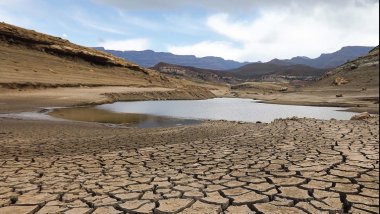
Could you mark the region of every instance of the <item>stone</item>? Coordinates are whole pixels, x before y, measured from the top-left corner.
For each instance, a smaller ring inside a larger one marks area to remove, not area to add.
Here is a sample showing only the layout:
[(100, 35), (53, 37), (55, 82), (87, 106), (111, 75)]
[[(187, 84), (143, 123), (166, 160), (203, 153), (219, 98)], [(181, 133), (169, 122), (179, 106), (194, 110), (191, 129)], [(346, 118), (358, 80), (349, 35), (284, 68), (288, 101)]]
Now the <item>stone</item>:
[(363, 120), (371, 118), (371, 116), (368, 112), (365, 112), (358, 114), (351, 117), (351, 120)]
[(346, 78), (340, 77), (336, 77), (334, 80), (333, 84), (337, 86), (343, 85), (348, 83), (348, 80), (344, 79)]

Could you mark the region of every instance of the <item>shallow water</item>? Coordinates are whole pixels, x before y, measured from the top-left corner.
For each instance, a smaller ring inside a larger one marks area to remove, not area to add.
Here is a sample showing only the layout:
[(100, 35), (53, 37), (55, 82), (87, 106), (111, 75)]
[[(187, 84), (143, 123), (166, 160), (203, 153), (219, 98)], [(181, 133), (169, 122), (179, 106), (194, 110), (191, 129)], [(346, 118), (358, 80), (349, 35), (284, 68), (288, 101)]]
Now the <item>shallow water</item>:
[(92, 107), (78, 107), (76, 108), (66, 108), (56, 109), (49, 113), (50, 116), (71, 120), (79, 121), (94, 122), (115, 124), (119, 124), (141, 128), (166, 127), (170, 127), (188, 125), (199, 123), (201, 121), (195, 120), (185, 119), (181, 119), (168, 117), (158, 116), (143, 114), (117, 113), (110, 111)]
[(63, 108), (54, 110), (48, 114), (57, 118), (72, 120), (103, 123), (118, 124), (142, 128), (183, 126), (200, 123), (203, 120), (221, 120), (250, 122), (270, 122), (275, 119), (293, 117), (304, 117), (328, 120), (334, 118), (340, 120), (347, 120), (356, 113), (342, 111), (346, 108), (330, 107), (296, 106), (292, 105), (265, 104), (251, 99), (229, 98), (217, 98), (205, 100), (188, 100), (166, 101), (149, 101), (119, 102), (91, 107)]
[(145, 114), (159, 116), (164, 116), (178, 118), (195, 119), (227, 120), (232, 121), (255, 122), (259, 121), (264, 122), (270, 122), (277, 118), (300, 117), (304, 117), (329, 120), (333, 118), (341, 120), (347, 120), (356, 113), (342, 111), (346, 108), (330, 107), (298, 106), (292, 105), (265, 104), (251, 99), (231, 98), (214, 98), (216, 99), (200, 100), (189, 100), (167, 101), (148, 101), (126, 102), (118, 102), (110, 104), (105, 104), (97, 106), (96, 108), (108, 111), (122, 113), (128, 113)]

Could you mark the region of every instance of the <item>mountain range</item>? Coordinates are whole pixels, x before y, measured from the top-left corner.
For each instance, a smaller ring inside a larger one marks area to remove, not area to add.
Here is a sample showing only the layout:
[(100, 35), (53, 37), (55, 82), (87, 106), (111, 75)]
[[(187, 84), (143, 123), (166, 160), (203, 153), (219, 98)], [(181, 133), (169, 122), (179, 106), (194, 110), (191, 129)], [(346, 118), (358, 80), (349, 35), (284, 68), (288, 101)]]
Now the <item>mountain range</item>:
[(305, 65), (294, 64), (286, 65), (281, 65), (269, 63), (251, 63), (235, 69), (221, 71), (219, 70), (205, 69), (194, 67), (171, 64), (160, 62), (150, 69), (152, 69), (164, 74), (179, 78), (189, 79), (193, 81), (201, 81), (223, 83), (235, 84), (250, 81), (272, 81), (276, 82), (279, 81), (289, 82), (298, 81), (309, 81), (317, 79), (326, 73), (327, 69), (321, 69), (315, 68)]
[(329, 69), (334, 68), (359, 57), (366, 55), (366, 54), (375, 47), (359, 46), (346, 46), (337, 51), (332, 53), (322, 54), (318, 57), (313, 59), (311, 58), (299, 56), (288, 59), (283, 60), (275, 59), (269, 61), (269, 63), (281, 65), (285, 65), (298, 64), (305, 65), (316, 68), (325, 69)]
[[(211, 56), (199, 58), (193, 55), (177, 55), (165, 52), (156, 52), (151, 50), (139, 51), (126, 51), (108, 50), (102, 47), (96, 47), (95, 49), (107, 52), (118, 57), (120, 57), (144, 67), (152, 67), (161, 62), (183, 66), (190, 66), (204, 69), (219, 70), (231, 70), (250, 64), (249, 62), (239, 62), (231, 60), (226, 60), (222, 58)], [(327, 69), (334, 68), (343, 64), (346, 62), (367, 54), (374, 47), (358, 46), (346, 46), (335, 52), (322, 54), (316, 58), (311, 58), (299, 56), (284, 60), (276, 59), (269, 61), (270, 64), (284, 65), (288, 66), (297, 64), (304, 65), (319, 69)]]
[(220, 57), (208, 56), (199, 58), (193, 55), (176, 55), (171, 53), (165, 52), (156, 52), (151, 50), (137, 51), (127, 51), (107, 50), (102, 47), (94, 47), (98, 50), (107, 52), (115, 56), (123, 58), (126, 60), (137, 63), (141, 66), (148, 68), (148, 67), (152, 67), (161, 62), (162, 62), (184, 66), (189, 66), (206, 69), (221, 70), (226, 70), (233, 69), (249, 63), (244, 61), (243, 63), (231, 60), (226, 60)]

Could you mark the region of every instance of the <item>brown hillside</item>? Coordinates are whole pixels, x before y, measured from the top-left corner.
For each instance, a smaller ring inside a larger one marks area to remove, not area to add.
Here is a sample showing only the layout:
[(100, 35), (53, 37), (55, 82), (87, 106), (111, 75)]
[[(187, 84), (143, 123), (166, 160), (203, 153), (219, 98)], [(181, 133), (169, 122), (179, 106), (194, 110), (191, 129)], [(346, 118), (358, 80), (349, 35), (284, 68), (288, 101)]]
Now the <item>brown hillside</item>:
[(352, 61), (348, 62), (343, 65), (336, 68), (326, 73), (320, 80), (315, 83), (314, 87), (331, 87), (345, 89), (351, 88), (352, 89), (362, 89), (364, 90), (368, 88), (378, 88), (379, 84), (379, 46), (370, 51), (366, 56), (360, 57)]
[(218, 83), (223, 83), (221, 84), (230, 83), (235, 83), (243, 81), (233, 77), (231, 73), (216, 70), (206, 69), (188, 66), (184, 66), (160, 62), (150, 69), (156, 70), (161, 73), (172, 76), (178, 78), (182, 78), (197, 82)]
[(108, 85), (131, 86), (172, 86), (179, 83), (163, 76), (154, 71), (142, 68), (134, 64), (106, 53), (89, 48), (77, 45), (58, 37), (51, 36), (4, 23), (0, 23), (0, 86), (8, 88), (34, 87), (80, 86), (78, 85), (95, 86)]

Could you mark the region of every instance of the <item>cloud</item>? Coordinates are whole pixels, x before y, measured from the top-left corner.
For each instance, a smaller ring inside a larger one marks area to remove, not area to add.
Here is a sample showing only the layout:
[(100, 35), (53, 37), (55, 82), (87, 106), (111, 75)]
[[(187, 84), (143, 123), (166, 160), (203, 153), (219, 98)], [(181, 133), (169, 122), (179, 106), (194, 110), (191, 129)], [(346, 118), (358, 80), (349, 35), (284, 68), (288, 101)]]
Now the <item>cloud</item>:
[(138, 39), (118, 40), (103, 41), (97, 45), (107, 49), (124, 51), (131, 50), (140, 51), (149, 49), (150, 43), (148, 39), (144, 38), (138, 38)]
[(144, 10), (148, 9), (153, 10), (169, 10), (181, 8), (186, 8), (190, 6), (195, 6), (214, 11), (225, 12), (235, 12), (240, 13), (243, 11), (249, 10), (253, 8), (275, 8), (273, 7), (282, 8), (292, 6), (292, 7), (305, 8), (309, 8), (322, 4), (327, 4), (336, 9), (338, 9), (348, 3), (348, 4), (352, 2), (359, 6), (362, 4), (379, 2), (376, 0), (345, 0), (344, 2), (341, 0), (289, 0), (237, 0), (231, 1), (209, 0), (194, 0), (190, 1), (186, 0), (130, 0), (92, 0), (96, 2), (113, 6), (127, 10)]
[(352, 45), (364, 45), (371, 46), (379, 44), (379, 3), (371, 1), (347, 1), (347, 4), (342, 4), (338, 11), (334, 6), (325, 2), (317, 4), (312, 8), (305, 8), (300, 11), (300, 5), (290, 5), (286, 9), (277, 7), (260, 10), (255, 17), (247, 18), (238, 17), (225, 13), (219, 13), (211, 15), (207, 18), (207, 25), (211, 31), (222, 36), (223, 40), (216, 42), (207, 40), (188, 45), (169, 46), (168, 50), (175, 53), (188, 54), (194, 54), (198, 56), (215, 55), (230, 59), (242, 61), (254, 61), (261, 60), (266, 61), (275, 57), (280, 58), (289, 58), (294, 56), (301, 55), (312, 57), (317, 57), (320, 53), (336, 51), (343, 46)]
[(129, 15), (129, 14), (119, 9), (117, 10), (118, 18), (123, 22), (126, 24), (132, 25), (135, 27), (139, 27), (155, 31), (160, 30), (162, 27), (161, 23), (156, 21), (157, 20), (151, 20), (144, 18), (143, 18), (136, 16)]
[(190, 45), (176, 46), (168, 46), (168, 51), (175, 54), (184, 55), (194, 54), (195, 53), (197, 57), (214, 56), (219, 56), (222, 54), (224, 58), (229, 59), (233, 59), (240, 58), (241, 56), (241, 50), (237, 48), (234, 48), (234, 46), (232, 43), (220, 41), (204, 41), (202, 42)]
[(103, 23), (103, 21), (99, 21), (99, 17), (90, 17), (89, 14), (79, 8), (77, 8), (73, 11), (71, 19), (75, 21), (85, 27), (93, 29), (98, 31), (102, 31), (107, 33), (123, 35), (127, 35), (127, 33), (122, 30), (120, 30), (121, 26), (113, 26), (109, 23)]

